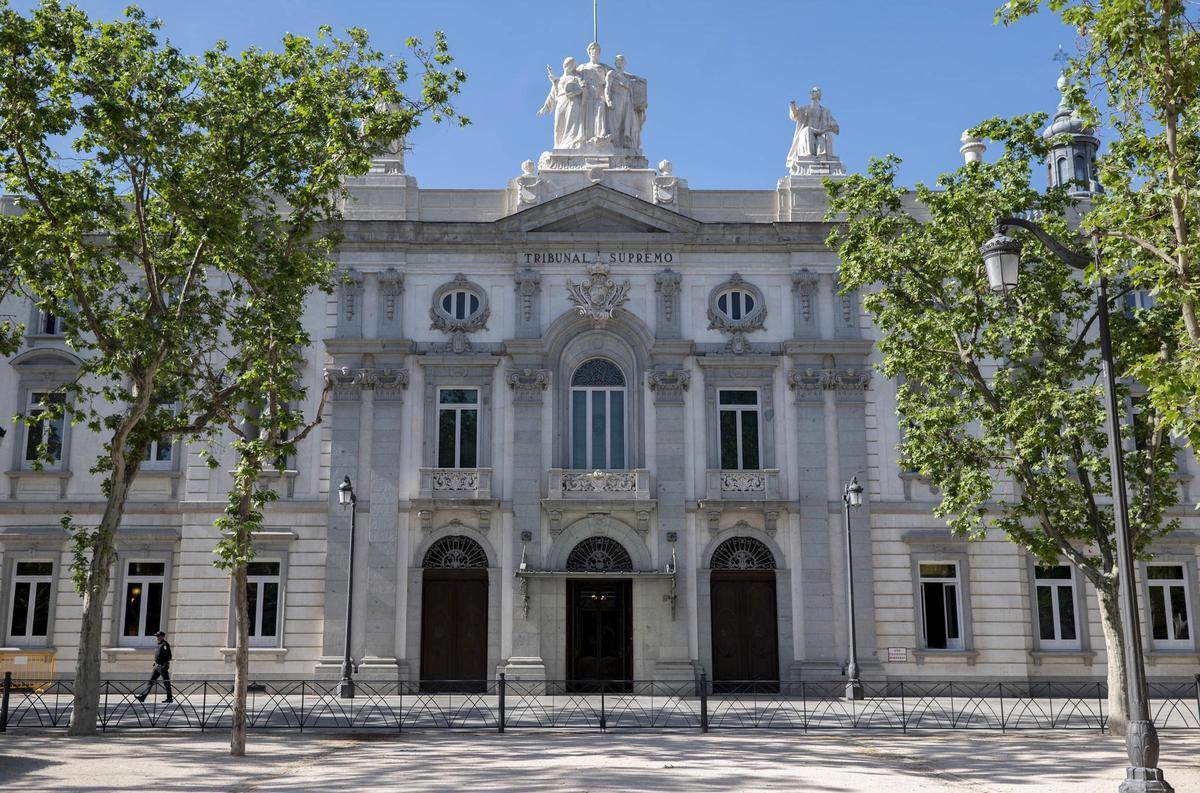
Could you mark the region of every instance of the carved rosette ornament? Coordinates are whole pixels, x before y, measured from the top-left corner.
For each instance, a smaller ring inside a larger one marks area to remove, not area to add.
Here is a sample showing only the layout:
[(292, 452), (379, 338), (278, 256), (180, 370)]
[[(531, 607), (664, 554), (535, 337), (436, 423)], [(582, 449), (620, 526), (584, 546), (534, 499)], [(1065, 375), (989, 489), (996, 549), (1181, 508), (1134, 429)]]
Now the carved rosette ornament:
[(619, 284), (613, 281), (606, 265), (597, 262), (587, 268), (588, 277), (579, 283), (567, 282), (568, 297), (580, 316), (589, 318), (597, 325), (601, 325), (613, 317), (615, 310), (628, 301), (632, 283), (627, 279)]
[(459, 354), (471, 351), (472, 347), (466, 334), (485, 329), (490, 313), (486, 291), (459, 272), (455, 278), (435, 291), (430, 311), (431, 328), (443, 331), (451, 337), (449, 342), (438, 347), (437, 351)]

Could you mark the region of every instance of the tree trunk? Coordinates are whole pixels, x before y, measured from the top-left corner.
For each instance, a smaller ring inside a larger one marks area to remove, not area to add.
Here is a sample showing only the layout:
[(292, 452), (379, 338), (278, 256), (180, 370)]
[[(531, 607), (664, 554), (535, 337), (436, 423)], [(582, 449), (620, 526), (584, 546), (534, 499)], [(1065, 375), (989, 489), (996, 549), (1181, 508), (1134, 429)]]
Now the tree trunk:
[(246, 711), (248, 680), (248, 607), (246, 593), (246, 565), (239, 563), (232, 569), (232, 585), (235, 607), (235, 656), (234, 703), (231, 730), (230, 755), (235, 756), (244, 756), (246, 745)]
[[(246, 744), (246, 710), (248, 679), (248, 663), (249, 659), (248, 634), (247, 569), (244, 561), (239, 561), (231, 571), (235, 613), (235, 656), (234, 705), (231, 729), (231, 742), (230, 755), (244, 757)], [(251, 507), (252, 482), (240, 496), (239, 505), (239, 518), (236, 529), (239, 534), (236, 545), (239, 549), (250, 544), (247, 522)]]
[(1111, 735), (1122, 736), (1126, 734), (1128, 718), (1128, 700), (1126, 684), (1125, 639), (1121, 627), (1117, 584), (1114, 580), (1109, 586), (1097, 586), (1101, 624), (1105, 639), (1107, 655), (1108, 711), (1108, 730)]
[(115, 541), (129, 489), (137, 468), (132, 471), (114, 471), (104, 513), (96, 532), (84, 590), (82, 594), (83, 604), (82, 622), (75, 672), (73, 708), (67, 735), (76, 736), (95, 735), (100, 694), (101, 643), (103, 632), (103, 607), (109, 588), (112, 564), (115, 557)]

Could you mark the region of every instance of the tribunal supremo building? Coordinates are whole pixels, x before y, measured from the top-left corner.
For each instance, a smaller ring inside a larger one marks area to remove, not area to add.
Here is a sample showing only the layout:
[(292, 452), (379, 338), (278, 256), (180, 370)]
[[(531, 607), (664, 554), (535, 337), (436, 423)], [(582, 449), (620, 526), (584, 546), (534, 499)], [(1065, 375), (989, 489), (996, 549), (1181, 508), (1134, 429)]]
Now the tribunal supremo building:
[[(553, 80), (544, 111), (554, 116), (554, 146), (503, 187), (477, 190), (423, 190), (404, 170), (403, 147), (393, 145), (362, 178), (352, 179), (337, 267), (347, 277), (335, 296), (315, 295), (306, 307), (308, 415), (326, 384), (333, 390), (324, 423), (269, 480), (281, 498), (269, 507), (249, 575), (251, 672), (256, 678), (337, 674), (344, 639), (347, 575), (355, 577), (351, 647), (363, 677), (391, 680), (534, 679), (691, 679), (702, 671), (715, 681), (827, 679), (841, 674), (848, 656), (843, 487), (855, 474), (866, 487), (865, 504), (850, 516), (859, 654), (866, 677), (1102, 678), (1105, 658), (1095, 594), (1069, 566), (1040, 566), (999, 535), (968, 544), (931, 514), (938, 497), (898, 460), (894, 383), (875, 374), (877, 333), (853, 293), (839, 294), (837, 256), (827, 248), (823, 177), (843, 173), (832, 147), (837, 124), (814, 88), (810, 104), (790, 107), (796, 133), (784, 176), (772, 190), (695, 190), (664, 161), (652, 169), (640, 150), (647, 81), (603, 62), (597, 47), (583, 67), (570, 60)], [(233, 461), (210, 469), (197, 446), (164, 442), (153, 447), (130, 498), (105, 618), (104, 664), (108, 675), (141, 675), (149, 663), (156, 629), (169, 633), (179, 676), (229, 676), (232, 638), (230, 580), (211, 565)], [(52, 652), (61, 675), (73, 672), (81, 608), (70, 582), (68, 539), (57, 523), (66, 509), (80, 521), (98, 520), (103, 501), (99, 480), (88, 472), (101, 444), (85, 427), (47, 421), (9, 426), (0, 448), (6, 474), (0, 490), (0, 658)], [(1154, 563), (1139, 570), (1150, 675), (1179, 677), (1196, 669), (1198, 521), (1186, 515), (1184, 529), (1160, 541)], [(74, 375), (80, 361), (63, 343), (58, 319), (11, 298), (0, 310), (30, 324), (24, 347), (0, 365), (0, 416), (34, 410)], [(1050, 165), (1050, 180), (1090, 175), (1096, 140), (1082, 130)], [(349, 559), (351, 513), (338, 504), (336, 487), (348, 475), (358, 493), (356, 559)], [(33, 450), (49, 436), (57, 463), (34, 471)], [(1184, 501), (1195, 462), (1189, 456), (1180, 480)], [(1079, 126), (1062, 107), (1055, 123)]]

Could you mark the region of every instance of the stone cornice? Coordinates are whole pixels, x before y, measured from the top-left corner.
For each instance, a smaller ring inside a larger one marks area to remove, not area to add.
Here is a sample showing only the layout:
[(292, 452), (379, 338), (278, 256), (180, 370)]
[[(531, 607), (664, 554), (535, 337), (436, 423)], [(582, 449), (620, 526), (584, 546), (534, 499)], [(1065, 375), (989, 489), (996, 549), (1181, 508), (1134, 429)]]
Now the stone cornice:
[(868, 368), (848, 368), (796, 367), (789, 372), (787, 379), (789, 387), (797, 393), (797, 399), (816, 398), (822, 391), (831, 390), (852, 393), (865, 391), (868, 387), (872, 376), (872, 370)]

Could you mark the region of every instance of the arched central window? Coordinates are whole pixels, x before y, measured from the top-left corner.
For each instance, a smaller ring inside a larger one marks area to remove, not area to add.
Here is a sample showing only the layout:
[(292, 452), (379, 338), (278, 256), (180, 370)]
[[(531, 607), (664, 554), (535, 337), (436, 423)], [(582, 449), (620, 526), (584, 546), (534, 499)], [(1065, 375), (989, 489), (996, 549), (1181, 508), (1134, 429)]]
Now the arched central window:
[(621, 469), (626, 467), (625, 440), (625, 378), (619, 369), (610, 361), (602, 359), (591, 359), (579, 366), (574, 373), (571, 383), (571, 467), (575, 469)]

